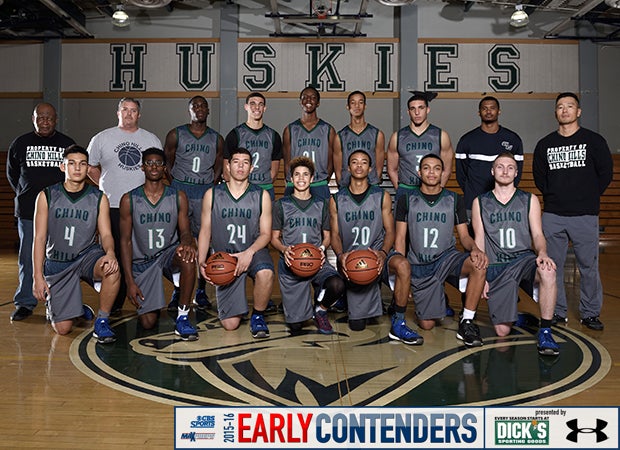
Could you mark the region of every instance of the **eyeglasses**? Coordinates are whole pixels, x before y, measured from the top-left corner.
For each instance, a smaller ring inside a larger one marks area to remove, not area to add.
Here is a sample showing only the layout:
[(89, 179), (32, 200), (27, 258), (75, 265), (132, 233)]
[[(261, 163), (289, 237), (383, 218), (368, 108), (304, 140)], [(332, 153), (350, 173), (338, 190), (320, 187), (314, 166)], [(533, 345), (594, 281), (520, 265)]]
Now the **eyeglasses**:
[(144, 165), (151, 167), (156, 166), (156, 167), (160, 167), (164, 165), (164, 162), (161, 160), (148, 160), (144, 162)]

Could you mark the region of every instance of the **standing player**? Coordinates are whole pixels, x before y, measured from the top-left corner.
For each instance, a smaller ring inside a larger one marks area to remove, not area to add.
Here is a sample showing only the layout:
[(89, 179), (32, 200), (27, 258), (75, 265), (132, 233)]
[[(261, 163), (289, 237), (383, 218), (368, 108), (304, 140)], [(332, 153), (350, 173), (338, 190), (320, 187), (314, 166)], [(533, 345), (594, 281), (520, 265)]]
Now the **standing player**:
[(191, 234), (188, 216), (188, 201), (184, 192), (165, 185), (166, 160), (163, 150), (151, 148), (144, 151), (142, 155), (142, 169), (145, 174), (146, 183), (123, 195), (121, 202), (121, 226), (122, 240), (121, 255), (127, 283), (127, 294), (131, 302), (138, 310), (138, 317), (143, 329), (150, 329), (155, 326), (159, 317), (159, 310), (165, 306), (163, 275), (172, 281), (172, 274), (180, 272), (180, 294), (175, 333), (183, 340), (197, 340), (199, 335), (188, 319), (189, 308), (196, 275), (195, 257), (196, 253), (195, 242)]
[[(445, 310), (444, 295), (444, 282), (450, 277), (456, 280), (464, 276), (468, 277), (463, 316), (460, 321), (457, 336), (467, 346), (481, 346), (483, 342), (478, 327), (473, 321), (476, 309), (484, 287), (488, 258), (478, 247), (467, 231), (467, 217), (462, 197), (442, 187), (441, 182), (444, 169), (442, 158), (433, 154), (428, 154), (420, 160), (419, 176), (421, 183), (420, 188), (413, 190), (406, 196), (401, 196), (398, 200), (396, 208), (396, 231), (395, 250), (405, 254), (405, 242), (409, 242), (407, 256), (411, 266), (412, 277), (411, 282), (418, 320), (420, 327), (427, 330), (432, 329), (436, 321), (444, 317)], [(462, 246), (470, 253), (462, 253), (455, 248), (454, 230), (455, 226)]]
[(538, 334), (538, 350), (541, 355), (558, 355), (560, 350), (551, 333), (551, 328), (557, 292), (556, 281), (556, 266), (553, 260), (547, 255), (545, 238), (542, 231), (540, 202), (533, 194), (518, 189), (513, 185), (517, 174), (517, 165), (513, 153), (505, 152), (497, 157), (493, 165), (494, 189), (476, 198), (472, 206), (472, 222), (478, 247), (486, 250), (490, 265), (487, 272), (488, 290), (487, 295), (489, 312), (497, 336), (507, 336), (518, 317), (517, 309), (518, 291), (520, 284), (531, 297), (534, 292), (534, 284), (539, 283), (539, 303), (541, 318)]
[(334, 171), (339, 187), (348, 187), (350, 175), (346, 164), (349, 156), (354, 150), (361, 149), (374, 156), (369, 178), (370, 184), (377, 185), (381, 184), (383, 168), (385, 157), (385, 138), (383, 132), (372, 125), (367, 123), (365, 119), (366, 97), (362, 91), (355, 91), (350, 93), (347, 99), (347, 109), (350, 115), (350, 123), (337, 133), (334, 143), (333, 157), (334, 161)]
[(313, 87), (308, 87), (300, 92), (300, 104), (302, 108), (302, 117), (291, 123), (283, 131), (283, 155), (285, 174), (287, 185), (284, 195), (290, 195), (293, 190), (289, 168), (290, 161), (294, 158), (300, 156), (309, 157), (315, 165), (315, 177), (310, 189), (312, 196), (318, 200), (329, 199), (330, 192), (328, 184), (333, 172), (333, 147), (336, 133), (332, 126), (318, 117), (317, 110), (320, 104), (320, 93)]
[(465, 205), (468, 211), (468, 216), (471, 220), (471, 209), (474, 198), (494, 188), (494, 181), (491, 170), (494, 161), (498, 154), (508, 151), (514, 154), (518, 165), (518, 173), (514, 186), (518, 185), (523, 166), (523, 148), (521, 139), (516, 133), (504, 127), (499, 124), (499, 117), (501, 113), (499, 101), (495, 97), (486, 96), (478, 104), (478, 114), (481, 119), (481, 125), (462, 136), (457, 145), (456, 154), (456, 175), (458, 183), (464, 194)]
[(534, 179), (537, 187), (543, 195), (544, 207), (542, 222), (550, 256), (557, 264), (556, 282), (559, 287), (553, 322), (565, 323), (567, 319), (567, 301), (564, 287), (564, 269), (570, 239), (580, 274), (580, 291), (579, 312), (582, 324), (593, 330), (601, 330), (605, 327), (599, 318), (603, 303), (603, 291), (599, 270), (599, 225), (600, 199), (613, 179), (613, 161), (607, 141), (599, 134), (580, 126), (579, 121), (582, 112), (577, 94), (566, 92), (557, 95), (555, 114), (559, 127), (537, 143), (534, 153), (533, 166)]
[(226, 146), (223, 158), (228, 158), (230, 152), (240, 147), (248, 150), (252, 155), (253, 168), (249, 180), (252, 184), (256, 184), (269, 192), (271, 199), (275, 201), (275, 196), (273, 183), (277, 175), (282, 157), (282, 142), (279, 133), (263, 123), (263, 116), (266, 109), (266, 100), (262, 93), (254, 92), (247, 95), (244, 107), (247, 114), (247, 119), (245, 123), (239, 125), (229, 132), (226, 138)]
[[(139, 120), (141, 116), (141, 104), (137, 99), (126, 97), (119, 101), (117, 111), (118, 125), (100, 132), (92, 138), (87, 149), (89, 153), (89, 164), (88, 175), (91, 179), (108, 197), (110, 204), (110, 218), (115, 247), (120, 250), (120, 200), (123, 194), (144, 183), (144, 175), (140, 168), (142, 151), (151, 147), (161, 148), (161, 142), (154, 134), (139, 127)], [(124, 269), (121, 262), (120, 266), (121, 278), (119, 291), (112, 308), (112, 315), (120, 314), (126, 297), (126, 286), (124, 278)]]
[(271, 239), (272, 209), (269, 194), (261, 188), (248, 182), (252, 167), (252, 158), (250, 152), (241, 148), (232, 151), (226, 164), (229, 180), (214, 187), (205, 194), (203, 201), (201, 227), (198, 242), (199, 262), (203, 276), (209, 280), (205, 272), (206, 262), (210, 246), (214, 252), (223, 251), (231, 254), (237, 258), (237, 265), (235, 271), (236, 279), (228, 285), (216, 287), (217, 308), (220, 321), (225, 330), (234, 330), (238, 328), (242, 318), (248, 311), (248, 304), (246, 298), (246, 276), (250, 276), (254, 281), (253, 300), (253, 310), (250, 322), (250, 330), (254, 338), (269, 338), (269, 330), (263, 316), (272, 291), (274, 276), (274, 266), (267, 247)]
[[(297, 157), (291, 161), (290, 170), (294, 188), (293, 193), (278, 200), (274, 206), (271, 245), (282, 254), (278, 267), (280, 288), (286, 321), (292, 334), (298, 333), (303, 328), (303, 323), (313, 317), (319, 332), (327, 335), (334, 332), (327, 316), (327, 309), (345, 294), (345, 285), (338, 273), (325, 259), (325, 250), (330, 244), (330, 222), (328, 204), (325, 200), (315, 200), (309, 192), (314, 172), (314, 165), (308, 157)], [(323, 260), (322, 267), (314, 277), (302, 278), (293, 274), (289, 268), (292, 261), (292, 248), (298, 243), (310, 243), (320, 248)], [(314, 290), (314, 297), (317, 303), (313, 309), (310, 293), (311, 283)]]
[(10, 315), (10, 321), (20, 321), (30, 316), (38, 303), (32, 291), (33, 280), (32, 265), (33, 223), (35, 204), (38, 193), (47, 186), (63, 181), (63, 175), (59, 168), (64, 150), (74, 143), (73, 139), (56, 130), (57, 114), (54, 106), (48, 103), (39, 103), (35, 108), (32, 115), (33, 131), (20, 136), (12, 142), (7, 153), (6, 177), (15, 194), (15, 207), (14, 214), (17, 219), (19, 242), (18, 267), (18, 285), (13, 300), (16, 309)]
[[(346, 261), (351, 252), (355, 250), (369, 249), (375, 253), (379, 262), (378, 271), (383, 274), (383, 281), (393, 288), (393, 306), (394, 312), (391, 319), (390, 339), (398, 340), (410, 345), (422, 345), (424, 339), (406, 325), (405, 312), (410, 290), (410, 267), (405, 257), (400, 254), (390, 251), (394, 242), (394, 221), (392, 212), (390, 195), (378, 186), (370, 185), (368, 180), (371, 164), (371, 156), (363, 150), (356, 150), (349, 157), (348, 166), (351, 175), (349, 187), (340, 189), (330, 200), (331, 231), (331, 242), (340, 269), (348, 279), (346, 268)], [(379, 281), (366, 286), (348, 285), (347, 295), (349, 312), (349, 328), (354, 331), (364, 330), (369, 319), (382, 315), (382, 305), (380, 285)], [(395, 282), (392, 287), (391, 277)]]
[[(88, 153), (84, 148), (74, 145), (64, 151), (61, 169), (65, 175), (65, 181), (46, 188), (37, 196), (34, 229), (33, 262), (33, 293), (38, 301), (46, 301), (47, 314), (55, 331), (62, 336), (71, 332), (74, 318), (83, 317), (86, 307), (82, 302), (80, 279), (83, 279), (93, 286), (100, 281), (99, 309), (95, 323), (93, 337), (100, 343), (112, 343), (117, 339), (109, 324), (109, 315), (119, 288), (120, 278), (118, 263), (114, 251), (114, 242), (111, 232), (108, 201), (101, 191), (86, 183), (88, 168)], [(101, 245), (95, 243), (98, 232)]]
[[(189, 204), (189, 216), (191, 231), (194, 237), (198, 236), (200, 226), (202, 199), (206, 191), (219, 181), (222, 173), (222, 168), (224, 141), (218, 132), (207, 126), (207, 120), (209, 113), (209, 106), (207, 100), (202, 96), (196, 96), (189, 100), (190, 123), (179, 126), (169, 131), (166, 137), (164, 149), (168, 166), (171, 167), (169, 175), (171, 179), (171, 186), (187, 195)], [(195, 303), (197, 308), (202, 310), (211, 309), (211, 304), (205, 291), (205, 279), (199, 276), (197, 289), (195, 295)], [(175, 287), (168, 308), (171, 312), (177, 310), (180, 293), (179, 288)]]
[(420, 180), (418, 175), (420, 159), (430, 153), (437, 155), (442, 159), (444, 168), (441, 178), (441, 186), (445, 186), (451, 174), (452, 166), (452, 160), (454, 153), (450, 139), (447, 132), (428, 122), (428, 114), (430, 110), (429, 102), (434, 98), (435, 94), (420, 92), (414, 92), (407, 102), (410, 124), (393, 133), (388, 144), (387, 165), (387, 171), (390, 179), (396, 191), (396, 199), (420, 185)]

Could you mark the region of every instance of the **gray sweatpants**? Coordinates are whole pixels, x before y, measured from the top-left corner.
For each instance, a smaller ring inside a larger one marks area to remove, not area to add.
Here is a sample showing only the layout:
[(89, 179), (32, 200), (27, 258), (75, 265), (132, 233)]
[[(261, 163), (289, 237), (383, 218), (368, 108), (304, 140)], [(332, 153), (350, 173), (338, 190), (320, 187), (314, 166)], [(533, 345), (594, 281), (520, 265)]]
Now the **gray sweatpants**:
[(547, 252), (557, 265), (556, 277), (558, 290), (555, 313), (563, 317), (567, 317), (567, 301), (564, 286), (564, 267), (566, 259), (569, 239), (572, 243), (580, 276), (580, 295), (579, 312), (581, 318), (596, 317), (600, 315), (603, 301), (603, 293), (599, 270), (599, 223), (598, 216), (589, 215), (577, 216), (561, 216), (545, 212), (542, 216), (543, 231), (547, 242)]

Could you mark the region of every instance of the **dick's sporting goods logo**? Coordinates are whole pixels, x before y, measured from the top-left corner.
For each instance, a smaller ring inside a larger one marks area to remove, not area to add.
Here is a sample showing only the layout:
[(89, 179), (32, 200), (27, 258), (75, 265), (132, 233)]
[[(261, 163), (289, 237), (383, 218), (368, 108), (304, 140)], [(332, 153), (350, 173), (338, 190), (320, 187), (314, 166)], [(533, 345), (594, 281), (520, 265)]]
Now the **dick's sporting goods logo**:
[(527, 420), (499, 420), (495, 421), (495, 445), (549, 445), (549, 420), (529, 419)]

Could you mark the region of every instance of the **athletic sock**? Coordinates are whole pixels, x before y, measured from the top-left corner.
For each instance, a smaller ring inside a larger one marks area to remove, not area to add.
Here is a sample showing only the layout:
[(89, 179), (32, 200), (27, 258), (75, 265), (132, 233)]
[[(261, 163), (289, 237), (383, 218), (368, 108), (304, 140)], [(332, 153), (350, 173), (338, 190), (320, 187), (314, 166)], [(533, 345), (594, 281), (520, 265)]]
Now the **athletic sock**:
[(552, 319), (542, 319), (541, 317), (540, 323), (540, 327), (543, 328), (550, 328), (552, 324)]
[(327, 308), (325, 308), (325, 309), (321, 307), (321, 304), (317, 304), (317, 306), (315, 308), (315, 312), (326, 312), (327, 310)]
[(473, 320), (475, 316), (476, 311), (473, 311), (466, 308), (464, 308), (463, 311), (463, 316), (461, 320), (461, 321), (468, 320)]
[(189, 311), (189, 306), (185, 305), (179, 305), (178, 308), (178, 312), (177, 319), (188, 315)]
[(393, 321), (397, 321), (400, 322), (405, 321), (405, 313), (396, 311), (393, 316)]

